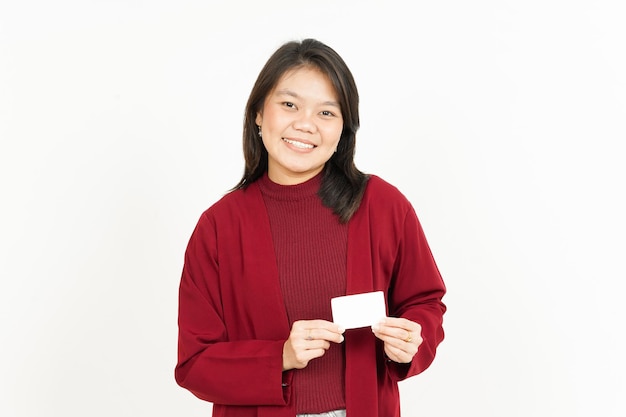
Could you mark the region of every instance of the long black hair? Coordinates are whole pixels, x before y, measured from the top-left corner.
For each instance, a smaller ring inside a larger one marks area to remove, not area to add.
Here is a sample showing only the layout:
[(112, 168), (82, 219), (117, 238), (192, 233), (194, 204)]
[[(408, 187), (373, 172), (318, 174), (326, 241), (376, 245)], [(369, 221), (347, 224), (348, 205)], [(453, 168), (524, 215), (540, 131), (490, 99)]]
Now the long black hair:
[(356, 133), (360, 125), (359, 114), (359, 95), (353, 76), (343, 59), (330, 47), (315, 39), (307, 39), (300, 41), (291, 41), (284, 44), (274, 52), (262, 69), (254, 85), (246, 105), (243, 132), (243, 147), (245, 163), (244, 173), (240, 181), (232, 190), (243, 189), (262, 176), (268, 170), (268, 154), (259, 135), (255, 121), (257, 113), (262, 111), (264, 100), (287, 71), (301, 67), (312, 67), (317, 69), (328, 77), (338, 97), (344, 124), (337, 150), (326, 163), (323, 170), (321, 186), (318, 194), (324, 205), (331, 208), (339, 217), (341, 222), (347, 222), (359, 207), (367, 182), (368, 176), (356, 168), (354, 161)]

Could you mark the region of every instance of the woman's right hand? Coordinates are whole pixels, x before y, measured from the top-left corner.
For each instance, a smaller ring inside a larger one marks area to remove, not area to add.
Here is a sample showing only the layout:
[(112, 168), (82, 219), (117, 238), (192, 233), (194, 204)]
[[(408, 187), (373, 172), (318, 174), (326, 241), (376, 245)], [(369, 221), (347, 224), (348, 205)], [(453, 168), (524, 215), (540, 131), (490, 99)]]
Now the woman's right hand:
[(337, 343), (342, 343), (344, 339), (343, 335), (344, 330), (336, 324), (325, 320), (305, 320), (297, 321), (293, 323), (289, 337), (284, 344), (283, 349), (283, 370), (296, 369), (300, 369), (305, 368), (310, 360), (323, 356), (330, 346), (330, 342)]

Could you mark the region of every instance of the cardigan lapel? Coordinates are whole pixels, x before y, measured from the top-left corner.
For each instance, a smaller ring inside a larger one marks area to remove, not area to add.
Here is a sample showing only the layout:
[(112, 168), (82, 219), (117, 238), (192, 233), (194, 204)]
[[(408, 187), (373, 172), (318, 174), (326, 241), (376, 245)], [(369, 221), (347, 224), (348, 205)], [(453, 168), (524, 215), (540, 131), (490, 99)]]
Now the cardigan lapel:
[[(248, 268), (254, 268), (257, 279), (250, 282), (251, 290), (256, 292), (259, 296), (265, 299), (262, 307), (266, 311), (259, 311), (264, 319), (257, 324), (259, 336), (264, 338), (285, 339), (289, 338), (290, 328), (288, 318), (280, 286), (276, 257), (274, 249), (267, 210), (257, 183), (255, 181), (246, 191), (246, 208), (248, 216), (240, 216), (246, 219), (242, 232), (245, 236), (244, 253), (248, 255), (244, 262)], [(294, 417), (296, 412), (290, 400), (288, 406), (268, 406), (258, 407), (258, 417)], [(286, 393), (287, 398), (292, 398), (291, 393)], [(291, 391), (290, 385), (284, 388)]]
[[(365, 417), (378, 415), (378, 397), (376, 363), (376, 340), (370, 328), (347, 330), (345, 339), (346, 347), (346, 399), (347, 415)], [(349, 224), (348, 234), (347, 277), (347, 294), (353, 294), (374, 291), (371, 247), (370, 220), (365, 197), (362, 206), (354, 215)]]
[(246, 286), (245, 290), (254, 297), (253, 302), (260, 317), (254, 318), (254, 330), (258, 338), (277, 340), (288, 338), (290, 330), (288, 318), (280, 286), (276, 257), (273, 245), (269, 219), (258, 184), (252, 183), (245, 192), (245, 205), (242, 209), (246, 211), (245, 215), (239, 217), (243, 220), (241, 234), (243, 259), (242, 264), (242, 276), (246, 277)]

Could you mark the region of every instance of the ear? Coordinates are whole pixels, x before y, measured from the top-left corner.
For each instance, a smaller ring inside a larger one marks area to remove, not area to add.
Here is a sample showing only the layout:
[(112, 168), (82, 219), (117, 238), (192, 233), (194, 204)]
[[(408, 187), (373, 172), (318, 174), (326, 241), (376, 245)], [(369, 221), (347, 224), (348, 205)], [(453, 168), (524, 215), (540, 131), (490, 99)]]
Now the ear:
[(259, 111), (256, 116), (255, 122), (257, 126), (262, 126), (262, 122), (263, 116), (262, 118), (262, 113), (263, 112)]

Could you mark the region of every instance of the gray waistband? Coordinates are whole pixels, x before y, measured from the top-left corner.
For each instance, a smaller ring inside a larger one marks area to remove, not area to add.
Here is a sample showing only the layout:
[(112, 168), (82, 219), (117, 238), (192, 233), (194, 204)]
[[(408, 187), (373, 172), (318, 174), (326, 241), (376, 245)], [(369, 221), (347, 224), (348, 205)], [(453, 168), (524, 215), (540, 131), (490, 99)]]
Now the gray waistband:
[(346, 410), (335, 410), (333, 411), (327, 412), (319, 414), (299, 414), (295, 417), (346, 417)]

